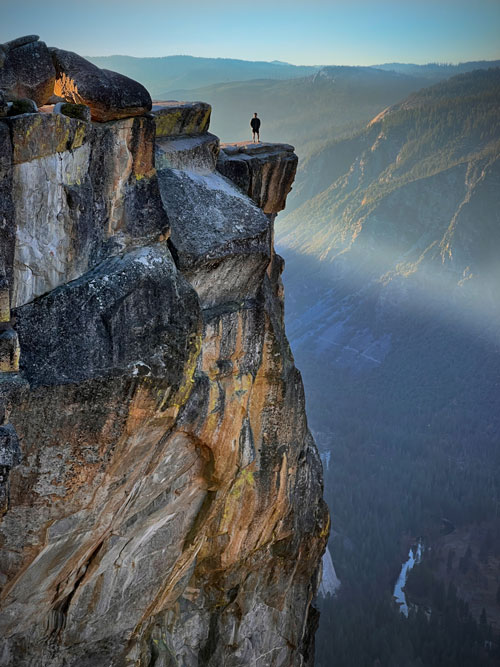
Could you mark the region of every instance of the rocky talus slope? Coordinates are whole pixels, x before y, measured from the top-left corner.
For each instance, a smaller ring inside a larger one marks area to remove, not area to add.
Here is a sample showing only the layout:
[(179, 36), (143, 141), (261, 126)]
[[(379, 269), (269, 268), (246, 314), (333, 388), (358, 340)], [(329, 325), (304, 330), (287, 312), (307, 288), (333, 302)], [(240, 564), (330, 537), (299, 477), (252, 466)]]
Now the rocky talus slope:
[[(202, 104), (162, 103), (153, 105), (137, 83), (87, 65), (78, 55), (47, 48), (33, 36), (9, 43), (0, 49), (0, 405), (0, 664), (9, 667), (297, 666), (312, 665), (316, 613), (312, 605), (330, 521), (322, 497), (322, 468), (306, 422), (302, 381), (289, 349), (283, 325), (282, 261), (272, 248), (273, 221), (292, 185), (297, 160), (290, 147), (268, 145), (249, 163), (251, 150), (221, 152), (217, 137), (208, 133), (210, 106)], [(234, 183), (215, 168), (230, 159), (247, 180)]]

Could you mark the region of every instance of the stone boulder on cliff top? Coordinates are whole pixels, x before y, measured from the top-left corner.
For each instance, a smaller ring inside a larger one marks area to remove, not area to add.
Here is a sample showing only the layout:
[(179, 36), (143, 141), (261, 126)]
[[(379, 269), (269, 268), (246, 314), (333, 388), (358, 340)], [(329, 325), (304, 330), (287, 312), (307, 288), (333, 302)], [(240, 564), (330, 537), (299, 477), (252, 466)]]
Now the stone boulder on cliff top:
[(121, 74), (108, 70), (100, 69), (76, 53), (56, 48), (50, 49), (56, 70), (56, 78), (54, 91), (55, 95), (71, 103), (88, 105), (91, 110), (92, 120), (101, 122), (119, 119), (143, 114), (149, 111), (152, 106), (151, 98), (147, 90), (139, 83)]
[(23, 98), (32, 99), (39, 106), (45, 104), (53, 93), (56, 74), (50, 53), (45, 43), (38, 40), (38, 36), (31, 35), (13, 40), (4, 44), (0, 45), (0, 86), (8, 99)]

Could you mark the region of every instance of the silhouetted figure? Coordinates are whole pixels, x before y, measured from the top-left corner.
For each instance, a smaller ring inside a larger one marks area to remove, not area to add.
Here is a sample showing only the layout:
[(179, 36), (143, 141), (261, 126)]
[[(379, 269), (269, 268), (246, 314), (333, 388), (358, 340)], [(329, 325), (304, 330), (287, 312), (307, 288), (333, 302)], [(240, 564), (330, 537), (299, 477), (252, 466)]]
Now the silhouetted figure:
[(257, 138), (257, 142), (260, 142), (260, 133), (259, 135), (261, 122), (257, 115), (257, 112), (255, 112), (253, 117), (250, 122), (250, 125), (252, 129), (252, 132), (253, 142), (256, 142), (256, 136)]

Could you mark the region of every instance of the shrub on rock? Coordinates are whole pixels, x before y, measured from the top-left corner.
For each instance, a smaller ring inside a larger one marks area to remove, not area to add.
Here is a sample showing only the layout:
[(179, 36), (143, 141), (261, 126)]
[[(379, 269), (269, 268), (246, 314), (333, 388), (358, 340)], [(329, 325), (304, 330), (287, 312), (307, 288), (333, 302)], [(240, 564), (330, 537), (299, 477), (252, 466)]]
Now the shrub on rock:
[(57, 113), (73, 118), (87, 122), (91, 122), (91, 114), (90, 110), (88, 106), (83, 104), (75, 104), (63, 102), (64, 103), (57, 103), (53, 109), (53, 113)]
[(8, 103), (7, 116), (15, 116), (28, 113), (37, 113), (38, 109), (36, 104), (33, 100), (26, 98), (21, 98)]

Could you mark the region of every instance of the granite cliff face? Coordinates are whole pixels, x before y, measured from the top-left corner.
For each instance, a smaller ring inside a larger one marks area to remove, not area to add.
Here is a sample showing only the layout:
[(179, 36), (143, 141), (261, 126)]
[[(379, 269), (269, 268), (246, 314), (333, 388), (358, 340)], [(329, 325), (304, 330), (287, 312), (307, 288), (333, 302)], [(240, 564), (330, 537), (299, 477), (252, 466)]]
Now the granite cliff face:
[[(79, 67), (63, 105), (20, 115), (14, 114), (16, 80), (0, 76), (10, 111), (0, 121), (0, 463), (1, 467), (0, 528), (1, 637), (0, 664), (8, 666), (85, 666), (312, 665), (316, 613), (311, 605), (330, 522), (322, 498), (321, 464), (306, 422), (302, 382), (286, 340), (283, 321), (282, 260), (272, 250), (272, 226), (293, 181), (297, 159), (290, 148), (270, 145), (252, 164), (252, 189), (217, 172), (219, 141), (208, 132), (210, 109), (207, 104), (159, 103), (147, 114), (147, 102), (132, 85), (128, 100), (114, 96), (106, 107), (101, 80), (95, 96), (87, 70), (85, 100), (73, 98), (83, 59), (64, 57)], [(96, 121), (90, 122), (80, 102), (87, 102)], [(50, 102), (50, 85), (36, 104)]]

